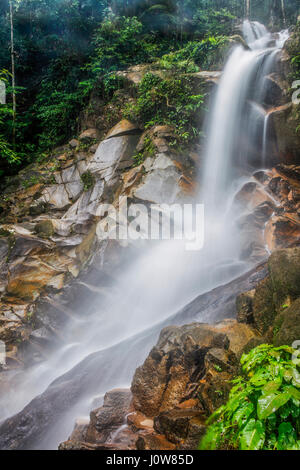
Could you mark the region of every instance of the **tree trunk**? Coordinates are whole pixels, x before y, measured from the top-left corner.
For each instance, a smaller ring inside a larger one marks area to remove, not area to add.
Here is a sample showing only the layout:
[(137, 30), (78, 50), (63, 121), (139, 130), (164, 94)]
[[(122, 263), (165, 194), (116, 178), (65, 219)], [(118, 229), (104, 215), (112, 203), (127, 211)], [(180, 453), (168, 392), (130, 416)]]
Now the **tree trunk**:
[(246, 4), (245, 7), (246, 5), (246, 18), (249, 19), (250, 19), (250, 11), (251, 5), (250, 0), (245, 0)]
[(11, 42), (11, 62), (12, 84), (12, 90), (13, 112), (13, 146), (15, 149), (16, 131), (16, 110), (17, 106), (16, 99), (16, 91), (15, 86), (16, 88), (15, 71), (15, 60), (14, 39), (14, 34), (13, 13), (13, 7), (12, 0), (9, 1), (10, 11), (10, 20)]
[(285, 1), (283, 0), (281, 0), (281, 8), (282, 12), (283, 24), (285, 28), (286, 26), (286, 20), (285, 5)]

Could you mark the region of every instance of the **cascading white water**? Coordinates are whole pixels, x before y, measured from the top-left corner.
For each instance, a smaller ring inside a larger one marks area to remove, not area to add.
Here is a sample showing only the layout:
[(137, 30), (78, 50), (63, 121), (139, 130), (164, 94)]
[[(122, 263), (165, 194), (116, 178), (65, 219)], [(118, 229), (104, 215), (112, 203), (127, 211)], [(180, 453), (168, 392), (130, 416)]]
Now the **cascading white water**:
[[(245, 22), (244, 33), (250, 49), (246, 50), (241, 46), (235, 48), (225, 67), (212, 108), (208, 130), (204, 172), (202, 176), (201, 199), (205, 202), (206, 218), (206, 237), (204, 249), (198, 253), (185, 251), (185, 242), (176, 241), (153, 243), (147, 249), (137, 250), (135, 258), (124, 271), (121, 278), (115, 282), (112, 299), (98, 301), (94, 296), (93, 304), (86, 306), (87, 316), (78, 315), (66, 330), (66, 345), (51, 356), (48, 361), (34, 367), (19, 377), (13, 390), (0, 400), (0, 419), (14, 414), (22, 409), (30, 400), (44, 391), (54, 379), (61, 376), (76, 366), (74, 375), (85, 368), (90, 354), (96, 351), (102, 351), (102, 357), (107, 357), (107, 369), (98, 373), (103, 375), (101, 385), (87, 382), (76, 404), (71, 404), (62, 422), (55, 421), (48, 431), (47, 438), (41, 445), (35, 437), (29, 447), (54, 447), (62, 440), (67, 439), (77, 415), (89, 413), (94, 395), (100, 395), (112, 387), (129, 385), (135, 368), (143, 361), (157, 335), (140, 343), (148, 336), (147, 329), (165, 321), (197, 295), (228, 281), (249, 268), (249, 262), (240, 261), (240, 235), (235, 222), (239, 214), (231, 210), (233, 199), (242, 182), (248, 177), (251, 160), (241, 147), (241, 135), (246, 136), (248, 145), (261, 119), (257, 120), (252, 113), (248, 113), (249, 100), (262, 100), (265, 76), (271, 69), (279, 48), (266, 48), (272, 38), (262, 24)], [(92, 376), (89, 369), (87, 376)]]
[(261, 49), (266, 47), (272, 38), (271, 34), (268, 31), (265, 26), (260, 23), (256, 21), (250, 22), (249, 20), (245, 20), (243, 24), (243, 34), (247, 43), (251, 49)]

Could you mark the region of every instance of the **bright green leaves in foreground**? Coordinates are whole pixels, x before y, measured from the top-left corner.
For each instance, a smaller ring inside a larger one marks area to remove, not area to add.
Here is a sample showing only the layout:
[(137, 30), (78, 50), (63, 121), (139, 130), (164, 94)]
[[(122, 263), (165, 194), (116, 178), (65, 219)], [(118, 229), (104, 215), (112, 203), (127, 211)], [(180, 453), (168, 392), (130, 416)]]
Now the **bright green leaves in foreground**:
[(300, 383), (299, 366), (296, 361), (292, 361), (293, 349), (287, 346), (282, 346), (278, 348), (268, 345), (261, 345), (254, 349), (248, 355), (244, 354), (241, 359), (242, 375), (236, 378), (227, 403), (216, 411), (208, 420), (209, 426), (207, 432), (200, 445), (200, 449), (204, 450), (219, 449), (263, 450), (300, 450)]

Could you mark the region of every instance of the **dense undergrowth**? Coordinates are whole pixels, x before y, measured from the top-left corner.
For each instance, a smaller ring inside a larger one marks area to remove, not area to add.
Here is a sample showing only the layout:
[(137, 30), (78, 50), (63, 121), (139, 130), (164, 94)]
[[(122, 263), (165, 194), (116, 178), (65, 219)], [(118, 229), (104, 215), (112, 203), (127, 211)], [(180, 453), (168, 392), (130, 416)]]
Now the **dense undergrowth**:
[(224, 449), (255, 450), (300, 450), (300, 371), (298, 353), (289, 346), (274, 347), (270, 345), (261, 345), (252, 350), (249, 354), (244, 354), (241, 359), (241, 375), (235, 379), (227, 403), (221, 407), (210, 417), (208, 430), (200, 445), (201, 450)]
[(161, 78), (151, 73), (147, 73), (139, 85), (137, 103), (129, 106), (125, 109), (124, 116), (133, 121), (142, 123), (146, 129), (156, 125), (161, 125), (165, 124), (174, 127), (175, 134), (181, 142), (190, 140), (190, 139), (199, 135), (199, 131), (197, 125), (197, 112), (203, 103), (203, 95), (199, 94), (193, 94), (190, 78), (183, 75), (179, 76), (173, 75), (168, 78)]

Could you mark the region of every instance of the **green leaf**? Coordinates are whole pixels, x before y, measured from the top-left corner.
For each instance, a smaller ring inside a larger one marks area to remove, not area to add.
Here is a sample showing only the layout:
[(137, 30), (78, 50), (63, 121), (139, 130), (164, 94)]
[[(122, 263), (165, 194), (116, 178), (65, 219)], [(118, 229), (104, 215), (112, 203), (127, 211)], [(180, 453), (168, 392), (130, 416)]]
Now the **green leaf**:
[(262, 391), (262, 395), (268, 395), (277, 391), (281, 385), (281, 382), (277, 382), (273, 381), (274, 382), (269, 382), (263, 387)]
[(240, 426), (244, 424), (255, 410), (253, 403), (245, 401), (241, 405), (234, 414), (232, 420), (238, 424)]
[(265, 419), (273, 413), (277, 411), (280, 407), (284, 405), (290, 400), (291, 396), (290, 392), (284, 392), (280, 394), (273, 393), (267, 396), (263, 395), (258, 401), (257, 410), (258, 418), (262, 420)]
[(265, 427), (261, 421), (256, 421), (255, 419), (251, 419), (247, 424), (243, 430), (240, 439), (240, 446), (241, 450), (258, 450), (262, 448), (264, 444), (265, 440)]

